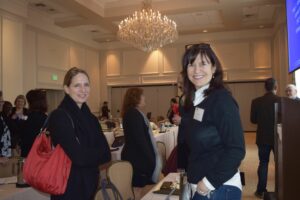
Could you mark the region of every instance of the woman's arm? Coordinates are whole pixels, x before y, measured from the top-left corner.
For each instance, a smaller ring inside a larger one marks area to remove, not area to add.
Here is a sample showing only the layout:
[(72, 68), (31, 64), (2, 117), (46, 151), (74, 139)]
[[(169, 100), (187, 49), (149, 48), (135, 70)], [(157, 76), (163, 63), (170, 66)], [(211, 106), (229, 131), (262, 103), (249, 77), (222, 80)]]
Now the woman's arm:
[(214, 122), (217, 129), (220, 135), (222, 142), (223, 146), (225, 150), (223, 154), (218, 161), (215, 166), (205, 178), (211, 184), (216, 188), (218, 187), (228, 180), (233, 176), (232, 172), (236, 170), (239, 166), (245, 155), (245, 150), (244, 135), (241, 123), (238, 106), (233, 98), (228, 94), (218, 100), (214, 106), (215, 108), (213, 112)]

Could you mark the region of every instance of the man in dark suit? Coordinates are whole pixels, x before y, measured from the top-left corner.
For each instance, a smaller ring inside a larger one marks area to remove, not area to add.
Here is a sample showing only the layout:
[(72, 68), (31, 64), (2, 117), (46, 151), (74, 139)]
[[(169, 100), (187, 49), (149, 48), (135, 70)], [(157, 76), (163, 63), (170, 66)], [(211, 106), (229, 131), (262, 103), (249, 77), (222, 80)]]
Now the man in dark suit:
[(251, 123), (257, 124), (257, 128), (256, 143), (258, 147), (259, 162), (258, 171), (257, 170), (258, 175), (258, 179), (257, 189), (255, 195), (260, 198), (263, 198), (264, 192), (267, 192), (266, 187), (267, 185), (268, 167), (270, 153), (272, 150), (274, 154), (274, 128), (275, 118), (274, 103), (279, 102), (279, 98), (276, 94), (277, 90), (277, 84), (276, 79), (270, 78), (265, 81), (265, 86), (266, 92), (264, 95), (253, 100), (251, 106)]

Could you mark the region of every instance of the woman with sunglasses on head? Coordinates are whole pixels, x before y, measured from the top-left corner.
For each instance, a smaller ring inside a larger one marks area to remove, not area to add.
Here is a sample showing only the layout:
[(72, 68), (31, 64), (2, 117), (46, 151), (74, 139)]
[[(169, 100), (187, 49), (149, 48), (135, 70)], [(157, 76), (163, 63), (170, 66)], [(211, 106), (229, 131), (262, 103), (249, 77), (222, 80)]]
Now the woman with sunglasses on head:
[(190, 151), (187, 175), (193, 191), (193, 200), (207, 199), (224, 200), (240, 200), (242, 187), (239, 171), (239, 166), (245, 155), (245, 149), (243, 131), (240, 118), (238, 106), (236, 102), (229, 91), (225, 88), (223, 80), (223, 71), (219, 60), (209, 44), (201, 44), (193, 45), (186, 49), (182, 62), (183, 68), (184, 90), (185, 100), (184, 104), (186, 111), (190, 113), (187, 129), (187, 141)]

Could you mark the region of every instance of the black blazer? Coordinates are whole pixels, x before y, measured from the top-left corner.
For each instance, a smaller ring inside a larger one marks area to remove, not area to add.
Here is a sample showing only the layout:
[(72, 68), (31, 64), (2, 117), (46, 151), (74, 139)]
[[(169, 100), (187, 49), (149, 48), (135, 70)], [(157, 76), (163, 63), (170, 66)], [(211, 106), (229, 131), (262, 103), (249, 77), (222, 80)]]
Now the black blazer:
[(257, 129), (256, 144), (261, 145), (263, 144), (274, 145), (274, 134), (275, 112), (274, 107), (275, 103), (280, 101), (280, 97), (279, 97), (271, 92), (269, 92), (264, 95), (253, 100), (252, 99), (251, 110), (251, 122), (255, 124), (257, 124)]
[(192, 119), (189, 119), (188, 126), (186, 126), (188, 146), (190, 150), (188, 168), (188, 181), (191, 183), (196, 184), (205, 177), (216, 188), (217, 188), (230, 179), (237, 173), (240, 164), (245, 155), (244, 135), (241, 123), (238, 106), (236, 102), (231, 95), (226, 89), (217, 89), (210, 93), (197, 107), (203, 111), (202, 120), (198, 119), (199, 120), (194, 119), (194, 115), (191, 115)]
[(133, 168), (133, 186), (142, 187), (148, 184), (152, 183), (151, 179), (155, 166), (156, 162), (155, 157), (155, 153), (152, 144), (151, 139), (148, 132), (148, 128), (141, 113), (135, 108), (130, 108), (125, 114), (123, 118), (123, 124), (125, 139), (125, 144), (123, 148), (121, 156), (123, 160), (127, 160), (132, 164)]
[(189, 126), (188, 125), (189, 118), (188, 115), (194, 114), (189, 112), (184, 108), (184, 105), (183, 96), (181, 96), (179, 102), (179, 111), (181, 119), (181, 123), (180, 123), (178, 128), (177, 147), (177, 168), (184, 169), (187, 171), (188, 159), (189, 154), (189, 150), (186, 139), (186, 130), (185, 126)]
[(25, 120), (22, 129), (22, 131), (20, 140), (21, 152), (21, 156), (26, 158), (31, 148), (36, 137), (40, 132), (43, 125), (47, 117), (47, 116), (45, 113), (37, 111), (33, 111), (28, 114), (28, 117), (26, 121)]
[[(99, 165), (110, 161), (111, 156), (108, 144), (97, 119), (90, 111), (85, 102), (80, 109), (70, 96), (66, 95), (62, 102), (59, 106), (58, 109), (52, 112), (49, 121), (48, 129), (50, 132), (54, 144), (60, 144), (67, 155), (68, 155), (72, 162), (71, 170), (67, 185), (66, 191), (63, 195), (55, 196), (51, 196), (51, 200), (69, 200), (73, 199), (88, 200), (93, 200), (97, 188), (99, 177)], [(73, 128), (72, 121), (75, 126)]]

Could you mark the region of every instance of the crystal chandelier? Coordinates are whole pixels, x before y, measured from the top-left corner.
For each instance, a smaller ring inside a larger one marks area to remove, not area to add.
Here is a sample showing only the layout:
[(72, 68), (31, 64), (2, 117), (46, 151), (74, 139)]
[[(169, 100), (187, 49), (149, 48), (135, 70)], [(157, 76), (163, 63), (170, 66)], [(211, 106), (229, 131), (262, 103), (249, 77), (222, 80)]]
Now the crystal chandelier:
[(133, 15), (128, 17), (120, 22), (119, 26), (118, 37), (120, 40), (125, 42), (137, 48), (147, 52), (150, 52), (159, 48), (167, 44), (174, 42), (178, 37), (178, 35), (176, 27), (176, 23), (165, 16), (161, 16), (160, 12), (151, 9), (151, 0), (147, 0), (143, 2), (143, 9), (140, 11), (135, 11)]

